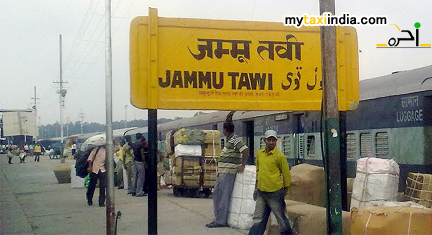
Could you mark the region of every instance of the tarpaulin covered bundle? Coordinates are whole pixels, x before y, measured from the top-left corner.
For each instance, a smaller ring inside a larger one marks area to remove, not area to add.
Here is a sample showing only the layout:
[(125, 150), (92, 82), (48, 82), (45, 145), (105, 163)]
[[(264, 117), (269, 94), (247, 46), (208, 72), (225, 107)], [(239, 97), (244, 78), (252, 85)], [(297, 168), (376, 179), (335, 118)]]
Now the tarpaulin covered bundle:
[[(285, 200), (286, 206), (286, 212), (290, 221), (293, 232), (298, 235), (327, 235), (327, 223), (326, 208), (295, 201), (289, 200)], [(266, 235), (280, 235), (280, 230), (275, 217), (272, 213), (267, 224)], [(350, 235), (350, 213), (342, 210), (342, 235)]]
[(286, 199), (297, 201), (319, 206), (326, 206), (325, 172), (323, 167), (314, 166), (309, 164), (300, 164), (291, 168), (291, 183)]
[(383, 202), (388, 201), (397, 201), (397, 197), (399, 180), (399, 166), (393, 159), (367, 158), (362, 158), (357, 161), (357, 170), (353, 185), (353, 190), (351, 200), (351, 208), (363, 206), (377, 206), (382, 205)]
[(251, 165), (246, 165), (243, 173), (237, 173), (235, 182), (232, 194), (231, 201), (230, 210), (228, 218), (228, 224), (232, 227), (243, 229), (250, 229), (253, 224), (253, 216), (255, 208), (256, 203), (253, 198), (253, 194), (255, 189), (256, 175), (256, 167)]
[(201, 130), (195, 130), (183, 128), (181, 128), (181, 129), (175, 132), (174, 135), (174, 144), (176, 145), (180, 144), (189, 145), (202, 145), (204, 142), (205, 136), (206, 134)]

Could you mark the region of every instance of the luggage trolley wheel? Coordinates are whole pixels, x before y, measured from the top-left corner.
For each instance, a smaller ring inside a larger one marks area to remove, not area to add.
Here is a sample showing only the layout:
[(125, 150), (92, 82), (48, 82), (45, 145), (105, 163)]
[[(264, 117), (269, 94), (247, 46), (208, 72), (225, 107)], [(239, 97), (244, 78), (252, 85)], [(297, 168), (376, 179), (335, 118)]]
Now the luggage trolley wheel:
[(203, 188), (203, 192), (206, 199), (207, 198), (211, 195), (211, 188), (206, 188), (204, 190)]
[(199, 196), (199, 190), (195, 188), (191, 188), (193, 189), (188, 189), (187, 192), (189, 197), (194, 198), (198, 198)]
[(173, 186), (173, 193), (175, 197), (180, 197), (182, 193), (181, 191), (182, 191), (180, 188)]

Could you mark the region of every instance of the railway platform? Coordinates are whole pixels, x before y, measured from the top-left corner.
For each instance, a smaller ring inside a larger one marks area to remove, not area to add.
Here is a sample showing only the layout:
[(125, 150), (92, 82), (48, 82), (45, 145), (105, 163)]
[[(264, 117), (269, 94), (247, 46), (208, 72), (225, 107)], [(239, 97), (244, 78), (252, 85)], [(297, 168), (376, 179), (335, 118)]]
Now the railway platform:
[[(0, 234), (106, 234), (106, 225), (105, 209), (94, 205), (88, 207), (85, 197), (86, 189), (73, 189), (70, 184), (58, 184), (53, 171), (60, 164), (60, 160), (54, 159), (50, 160), (47, 155), (41, 156), (40, 162), (35, 162), (31, 158), (27, 158), (26, 163), (19, 163), (18, 157), (13, 159), (13, 164), (8, 164), (6, 155), (0, 154)], [(185, 235), (204, 234), (208, 235), (229, 234), (247, 234), (247, 231), (229, 228), (206, 228), (205, 224), (211, 222), (213, 215), (213, 204), (211, 198), (194, 198), (174, 197), (171, 189), (163, 189), (158, 192), (158, 234), (168, 235), (172, 234)], [(126, 190), (115, 188), (115, 211), (121, 211), (122, 215), (118, 223), (118, 234), (147, 234), (147, 197), (131, 197)], [(98, 199), (98, 189), (96, 189), (94, 201)], [(66, 160), (66, 164), (73, 164), (74, 160)]]

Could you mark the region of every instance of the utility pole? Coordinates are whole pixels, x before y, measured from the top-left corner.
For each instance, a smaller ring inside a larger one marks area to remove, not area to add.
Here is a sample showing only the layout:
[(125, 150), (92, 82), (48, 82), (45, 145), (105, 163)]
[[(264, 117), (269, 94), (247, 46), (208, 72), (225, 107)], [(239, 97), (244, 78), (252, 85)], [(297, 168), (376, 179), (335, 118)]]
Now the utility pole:
[[(338, 100), (336, 46), (336, 26), (321, 26), (321, 53), (322, 61), (323, 99), (324, 149), (324, 161), (326, 174), (327, 196), (327, 234), (342, 234), (342, 208), (341, 185), (341, 178), (340, 139), (340, 130), (339, 119)], [(320, 15), (327, 13), (335, 14), (335, 0), (320, 0)]]
[(125, 105), (125, 128), (127, 128), (127, 109), (128, 105)]
[(69, 137), (68, 127), (70, 120), (69, 116), (68, 118), (67, 116), (66, 130), (66, 136)]
[(65, 163), (65, 160), (63, 154), (64, 137), (63, 128), (63, 117), (64, 99), (65, 95), (66, 97), (67, 91), (67, 90), (63, 88), (63, 83), (67, 83), (68, 82), (63, 82), (62, 75), (62, 37), (60, 33), (59, 38), (60, 58), (60, 82), (53, 82), (55, 83), (59, 83), (59, 85), (60, 89), (56, 92), (59, 94), (60, 112), (60, 123), (61, 129), (60, 133), (61, 137), (61, 145), (60, 149), (61, 163)]
[(81, 119), (80, 123), (81, 127), (81, 134), (83, 134), (83, 123), (84, 117), (85, 117), (83, 112), (81, 108), (81, 112), (79, 114), (79, 118)]
[(105, 82), (106, 88), (106, 151), (107, 171), (108, 183), (107, 192), (106, 215), (106, 235), (115, 235), (115, 208), (114, 185), (114, 168), (113, 147), (114, 149), (113, 140), (112, 117), (112, 55), (111, 32), (111, 0), (106, 0), (105, 17), (105, 56), (106, 62), (105, 66), (106, 84)]
[[(42, 117), (38, 116), (38, 123), (40, 126), (41, 122), (41, 118)], [(41, 129), (41, 139), (44, 139), (43, 129), (42, 131)], [(37, 128), (38, 130), (38, 135), (39, 133), (39, 128)]]
[(37, 116), (38, 118), (37, 113), (37, 100), (39, 100), (39, 99), (36, 94), (36, 86), (34, 86), (34, 97), (31, 99), (34, 99), (34, 104), (33, 108), (35, 112), (35, 133), (34, 140), (36, 144), (38, 137), (38, 125)]

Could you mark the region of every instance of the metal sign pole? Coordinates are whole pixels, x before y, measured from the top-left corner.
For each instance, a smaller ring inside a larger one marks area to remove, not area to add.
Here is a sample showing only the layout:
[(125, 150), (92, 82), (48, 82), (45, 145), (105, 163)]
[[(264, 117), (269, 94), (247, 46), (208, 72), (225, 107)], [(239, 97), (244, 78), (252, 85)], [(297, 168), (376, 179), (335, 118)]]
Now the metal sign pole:
[(147, 57), (150, 61), (148, 73), (148, 76), (150, 80), (149, 85), (149, 97), (148, 120), (149, 124), (148, 131), (150, 158), (149, 174), (148, 217), (148, 235), (157, 235), (157, 158), (157, 100), (150, 97), (157, 97), (158, 67), (157, 59), (158, 47), (158, 26), (157, 9), (149, 8), (149, 20), (148, 35), (151, 35), (148, 39), (149, 51), (148, 49)]
[[(327, 196), (327, 234), (342, 234), (341, 176), (340, 165), (340, 132), (339, 121), (337, 75), (336, 26), (321, 26), (321, 50), (322, 62), (323, 92), (324, 134), (326, 170)], [(335, 0), (320, 0), (320, 14), (328, 13), (335, 14)]]
[(115, 235), (115, 222), (114, 218), (115, 214), (114, 182), (114, 165), (113, 140), (112, 117), (112, 61), (111, 28), (111, 0), (106, 0), (105, 17), (105, 32), (106, 38), (105, 42), (106, 76), (106, 150), (107, 172), (107, 178), (108, 183), (107, 188), (106, 215), (106, 234), (111, 235)]
[(150, 157), (149, 176), (149, 184), (148, 205), (148, 235), (157, 235), (157, 109), (148, 109), (148, 121), (149, 119), (148, 133)]

